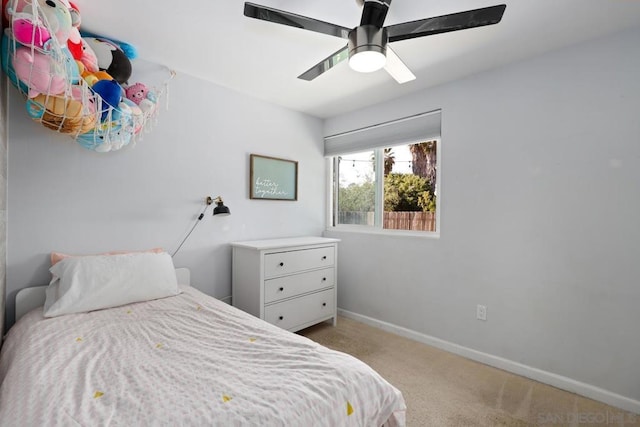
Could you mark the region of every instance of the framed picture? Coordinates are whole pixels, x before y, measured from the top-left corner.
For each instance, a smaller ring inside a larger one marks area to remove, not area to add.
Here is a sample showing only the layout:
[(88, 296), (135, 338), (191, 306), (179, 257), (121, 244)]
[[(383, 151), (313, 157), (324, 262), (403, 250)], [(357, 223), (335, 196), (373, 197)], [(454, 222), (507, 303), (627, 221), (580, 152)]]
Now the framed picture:
[(284, 200), (297, 201), (298, 162), (290, 160), (252, 154), (250, 156), (250, 199)]

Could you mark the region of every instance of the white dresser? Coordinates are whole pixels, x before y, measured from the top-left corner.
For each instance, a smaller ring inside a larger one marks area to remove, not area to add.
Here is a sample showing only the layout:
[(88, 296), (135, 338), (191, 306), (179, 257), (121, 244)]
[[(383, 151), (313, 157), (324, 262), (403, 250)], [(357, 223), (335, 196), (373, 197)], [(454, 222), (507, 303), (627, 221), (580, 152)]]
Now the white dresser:
[(293, 332), (332, 318), (335, 327), (337, 312), (337, 245), (339, 239), (316, 237), (298, 237), (292, 238), (237, 242), (231, 243), (233, 249), (232, 266), (232, 305), (268, 322)]

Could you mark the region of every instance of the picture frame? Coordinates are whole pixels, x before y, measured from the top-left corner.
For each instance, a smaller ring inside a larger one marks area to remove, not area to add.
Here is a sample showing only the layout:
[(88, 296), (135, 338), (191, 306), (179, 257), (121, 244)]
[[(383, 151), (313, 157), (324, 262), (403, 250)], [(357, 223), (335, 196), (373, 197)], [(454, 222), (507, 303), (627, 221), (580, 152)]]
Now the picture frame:
[(250, 199), (274, 200), (297, 201), (298, 195), (298, 162), (291, 160), (255, 154), (250, 154)]

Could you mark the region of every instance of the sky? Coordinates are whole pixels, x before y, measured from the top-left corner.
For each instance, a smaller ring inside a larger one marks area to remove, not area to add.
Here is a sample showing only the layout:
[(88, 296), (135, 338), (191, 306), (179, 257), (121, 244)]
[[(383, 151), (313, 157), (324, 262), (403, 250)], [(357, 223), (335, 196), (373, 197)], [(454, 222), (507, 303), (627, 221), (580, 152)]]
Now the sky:
[[(360, 184), (369, 180), (373, 180), (374, 173), (371, 158), (372, 150), (364, 153), (355, 153), (343, 155), (340, 170), (340, 183), (343, 188), (351, 183)], [(411, 164), (411, 154), (407, 145), (398, 146), (391, 148), (394, 155), (395, 161), (392, 172), (397, 173), (412, 173)]]

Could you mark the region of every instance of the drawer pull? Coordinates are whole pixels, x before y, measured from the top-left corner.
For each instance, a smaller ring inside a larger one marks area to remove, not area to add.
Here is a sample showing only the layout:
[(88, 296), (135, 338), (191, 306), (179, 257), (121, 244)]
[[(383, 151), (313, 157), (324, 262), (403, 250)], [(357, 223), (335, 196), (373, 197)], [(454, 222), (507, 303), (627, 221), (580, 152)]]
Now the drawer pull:
[(283, 267), (284, 265), (283, 261), (282, 263), (281, 261), (279, 264), (280, 267)]
[(327, 303), (325, 302), (321, 305), (324, 307), (326, 307)]
[(324, 277), (322, 278), (322, 282), (324, 282), (328, 279), (325, 277)]
[(323, 256), (322, 259), (322, 260), (326, 260), (327, 258), (327, 256)]
[(283, 316), (279, 316), (279, 320), (283, 320), (285, 318)]
[(284, 291), (284, 287), (280, 287), (279, 290), (280, 292)]

